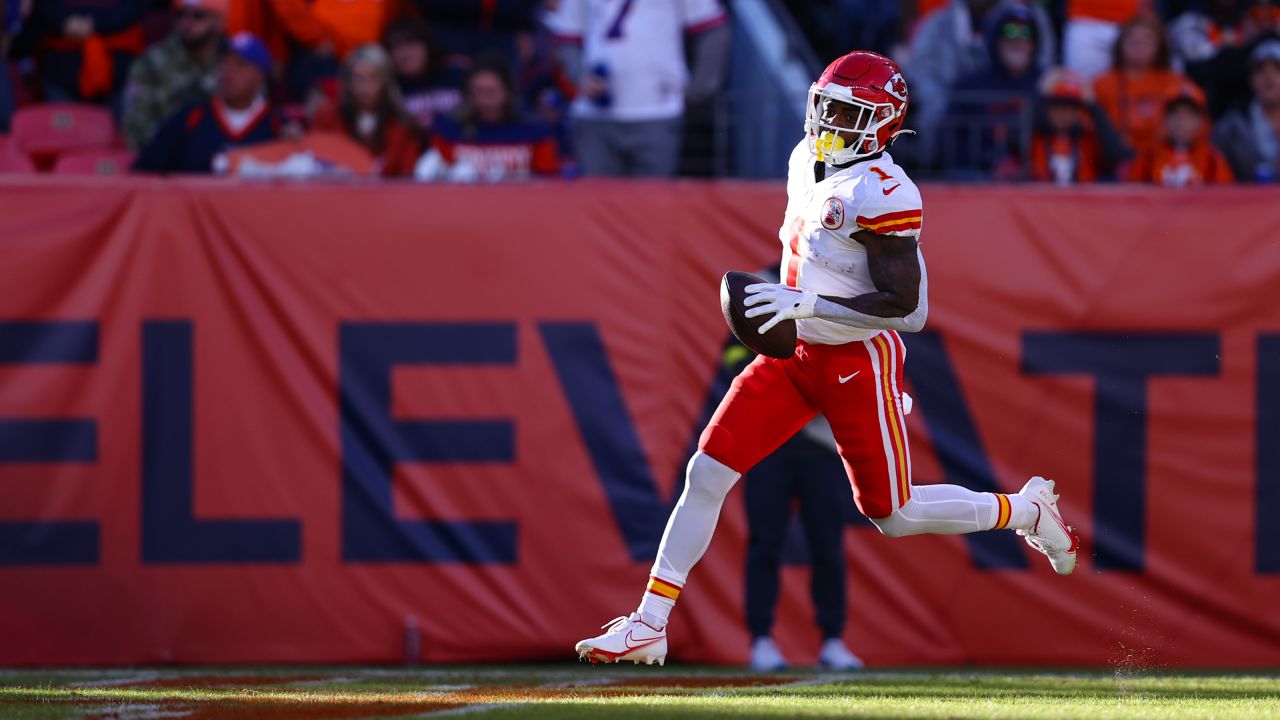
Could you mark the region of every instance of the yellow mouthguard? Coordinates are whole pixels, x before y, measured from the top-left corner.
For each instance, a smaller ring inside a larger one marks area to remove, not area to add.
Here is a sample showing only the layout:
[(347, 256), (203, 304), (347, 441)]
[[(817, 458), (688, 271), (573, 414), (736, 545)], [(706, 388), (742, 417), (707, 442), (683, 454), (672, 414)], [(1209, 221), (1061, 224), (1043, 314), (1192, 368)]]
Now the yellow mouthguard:
[(837, 135), (829, 131), (824, 131), (819, 134), (819, 137), (816, 142), (816, 159), (819, 161), (825, 161), (827, 156), (845, 148), (845, 141)]

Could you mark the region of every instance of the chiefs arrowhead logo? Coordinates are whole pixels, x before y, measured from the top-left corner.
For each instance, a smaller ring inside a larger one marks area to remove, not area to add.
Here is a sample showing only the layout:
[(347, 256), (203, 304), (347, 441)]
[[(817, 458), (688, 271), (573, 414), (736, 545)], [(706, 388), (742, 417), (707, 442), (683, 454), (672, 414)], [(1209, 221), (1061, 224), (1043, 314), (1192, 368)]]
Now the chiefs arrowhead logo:
[(845, 217), (845, 212), (843, 204), (837, 197), (830, 197), (826, 201), (823, 207), (821, 222), (824, 227), (831, 230), (839, 229), (843, 225)]
[(895, 73), (886, 83), (884, 88), (887, 93), (904, 102), (908, 101), (908, 92), (907, 85), (904, 78), (901, 73)]

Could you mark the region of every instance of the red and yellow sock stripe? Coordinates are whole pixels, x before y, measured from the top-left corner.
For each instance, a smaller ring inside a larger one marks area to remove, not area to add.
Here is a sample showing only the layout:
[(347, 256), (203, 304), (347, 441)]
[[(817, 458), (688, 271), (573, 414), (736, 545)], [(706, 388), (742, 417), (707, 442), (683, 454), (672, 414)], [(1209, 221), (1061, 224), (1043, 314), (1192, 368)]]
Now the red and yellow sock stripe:
[(681, 591), (681, 587), (667, 581), (661, 579), (655, 576), (650, 576), (646, 591), (673, 601), (677, 600)]
[(1011, 505), (1007, 495), (998, 493), (994, 493), (998, 504), (998, 509), (996, 522), (992, 529), (997, 530), (1006, 528), (1011, 518)]

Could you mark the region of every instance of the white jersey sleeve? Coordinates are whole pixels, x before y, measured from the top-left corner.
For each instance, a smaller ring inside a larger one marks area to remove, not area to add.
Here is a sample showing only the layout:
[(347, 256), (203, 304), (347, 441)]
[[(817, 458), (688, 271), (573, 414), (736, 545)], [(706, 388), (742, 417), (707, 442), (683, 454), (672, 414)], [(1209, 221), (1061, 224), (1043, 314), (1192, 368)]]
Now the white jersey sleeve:
[(888, 163), (881, 167), (872, 162), (864, 176), (865, 182), (859, 183), (852, 199), (857, 209), (854, 214), (853, 231), (867, 231), (879, 235), (906, 237), (919, 237), (922, 226), (922, 199), (918, 188), (897, 165)]
[(695, 33), (718, 25), (726, 21), (727, 17), (719, 0), (679, 0), (679, 7), (683, 26), (686, 32)]

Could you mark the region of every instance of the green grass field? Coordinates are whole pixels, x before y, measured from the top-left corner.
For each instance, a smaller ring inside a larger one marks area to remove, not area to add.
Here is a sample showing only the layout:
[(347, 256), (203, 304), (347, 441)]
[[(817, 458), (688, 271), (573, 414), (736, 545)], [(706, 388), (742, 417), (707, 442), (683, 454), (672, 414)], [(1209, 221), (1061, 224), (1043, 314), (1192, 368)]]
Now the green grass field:
[(425, 668), (320, 668), (0, 671), (0, 718), (230, 718), (384, 718), (469, 716), (483, 718), (740, 718), (744, 717), (993, 718), (1280, 718), (1280, 674), (1059, 673), (870, 671), (853, 675), (798, 670), (763, 676), (726, 668), (537, 665)]

